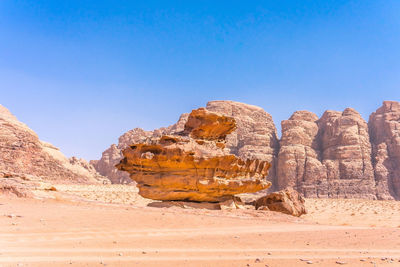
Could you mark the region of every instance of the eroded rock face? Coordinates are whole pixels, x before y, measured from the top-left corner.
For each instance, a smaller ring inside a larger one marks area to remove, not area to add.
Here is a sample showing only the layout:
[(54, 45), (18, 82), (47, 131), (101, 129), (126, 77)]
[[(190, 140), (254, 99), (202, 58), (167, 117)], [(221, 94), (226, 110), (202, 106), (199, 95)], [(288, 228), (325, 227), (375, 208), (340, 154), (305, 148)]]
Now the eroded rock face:
[(263, 210), (267, 210), (279, 212), (299, 217), (300, 216), (307, 213), (304, 203), (306, 202), (301, 195), (296, 191), (291, 188), (286, 189), (281, 191), (271, 193), (256, 200), (255, 205), (256, 209)]
[(377, 195), (381, 199), (389, 199), (394, 198), (400, 201), (400, 102), (392, 101), (385, 101), (382, 106), (376, 112), (372, 113), (369, 119), (369, 127), (371, 139), (373, 146), (373, 157), (375, 173)]
[(236, 194), (247, 192), (256, 192), (269, 187), (271, 183), (267, 182), (265, 178), (268, 173), (269, 163), (256, 159), (250, 159), (244, 160), (230, 153), (230, 149), (226, 147), (224, 138), (236, 128), (235, 120), (224, 115), (215, 113), (204, 109), (193, 110), (189, 117), (183, 131), (178, 135), (166, 135), (155, 138), (150, 138), (142, 143), (132, 144), (123, 151), (124, 159), (117, 165), (118, 169), (129, 172), (131, 178), (136, 181), (139, 189), (139, 194), (144, 197), (159, 200), (180, 200), (216, 202), (224, 201)]
[(355, 109), (347, 108), (343, 112), (333, 111), (326, 111), (319, 121), (316, 115), (305, 111), (295, 112), (289, 120), (282, 122), (282, 132), (281, 147), (278, 159), (278, 183), (280, 189), (291, 186), (307, 197), (340, 198), (361, 198), (376, 199), (375, 181), (371, 158), (371, 148), (367, 124)]
[[(96, 183), (101, 182), (106, 179), (97, 173), (97, 172), (82, 160), (72, 159), (67, 159), (57, 148), (50, 144), (39, 140), (38, 135), (26, 125), (20, 122), (4, 107), (0, 105), (0, 172), (5, 176), (15, 177), (35, 176), (44, 180), (76, 183)], [(82, 165), (86, 164), (87, 168)]]
[(319, 191), (317, 188), (319, 183), (326, 180), (327, 175), (325, 166), (320, 162), (320, 145), (318, 141), (318, 134), (319, 130), (317, 122), (319, 118), (314, 113), (306, 111), (296, 111), (288, 120), (282, 121), (282, 135), (280, 143), (281, 147), (278, 155), (277, 174), (278, 177), (277, 182), (278, 188), (292, 187), (299, 191), (306, 197), (318, 197)]
[(330, 111), (326, 111), (318, 123), (320, 129), (322, 149), (322, 164), (326, 167), (327, 179), (327, 187), (320, 189), (329, 196), (327, 197), (352, 198), (363, 198), (376, 199), (375, 184), (374, 174), (371, 159), (371, 145), (369, 140), (368, 125), (358, 112), (351, 108), (347, 108), (342, 112)]

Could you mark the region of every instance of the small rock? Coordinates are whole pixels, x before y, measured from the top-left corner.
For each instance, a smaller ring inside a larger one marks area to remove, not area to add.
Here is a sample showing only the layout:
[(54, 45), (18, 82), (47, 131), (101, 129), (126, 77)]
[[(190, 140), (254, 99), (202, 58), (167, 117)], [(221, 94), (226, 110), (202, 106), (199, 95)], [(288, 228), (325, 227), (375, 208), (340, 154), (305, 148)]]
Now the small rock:
[(360, 259), (360, 261), (365, 262), (367, 260), (363, 259)]
[(382, 257), (381, 260), (384, 261), (388, 259), (386, 257)]
[(308, 261), (305, 263), (309, 264), (313, 264), (313, 262), (312, 261)]
[(142, 254), (147, 254), (147, 252), (143, 251), (142, 250)]
[(272, 255), (272, 253), (270, 252), (266, 253), (269, 255)]
[(258, 257), (255, 261), (255, 263), (260, 263), (261, 261)]
[(348, 264), (346, 262), (340, 261), (336, 261), (336, 264), (343, 265)]
[(123, 256), (123, 253), (120, 253), (117, 255), (122, 256)]
[(310, 261), (307, 259), (300, 259), (300, 261)]

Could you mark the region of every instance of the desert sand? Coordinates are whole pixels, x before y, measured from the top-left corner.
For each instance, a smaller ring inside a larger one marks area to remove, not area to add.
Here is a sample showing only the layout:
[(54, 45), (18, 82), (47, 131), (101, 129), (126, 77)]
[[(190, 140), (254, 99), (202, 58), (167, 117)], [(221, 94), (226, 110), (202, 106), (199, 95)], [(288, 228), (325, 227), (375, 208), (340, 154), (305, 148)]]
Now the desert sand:
[(271, 211), (186, 209), (175, 207), (166, 208), (146, 207), (150, 201), (139, 197), (135, 186), (119, 185), (55, 185), (56, 191), (42, 192), (43, 199), (19, 198), (12, 195), (0, 195), (0, 266), (267, 266), (336, 266), (340, 265), (355, 266), (400, 266), (400, 202), (339, 199), (306, 199), (306, 205), (309, 213), (299, 218)]

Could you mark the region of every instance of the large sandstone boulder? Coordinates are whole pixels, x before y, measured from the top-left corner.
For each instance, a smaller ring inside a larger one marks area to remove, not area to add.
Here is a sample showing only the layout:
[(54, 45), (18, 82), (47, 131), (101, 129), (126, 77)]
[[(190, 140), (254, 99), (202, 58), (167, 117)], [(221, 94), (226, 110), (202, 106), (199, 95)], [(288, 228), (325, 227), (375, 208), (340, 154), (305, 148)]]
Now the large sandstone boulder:
[(144, 197), (159, 200), (180, 200), (205, 202), (219, 202), (231, 199), (235, 194), (256, 192), (267, 188), (272, 184), (265, 179), (270, 165), (267, 161), (252, 159), (245, 160), (230, 153), (230, 148), (226, 148), (225, 139), (236, 127), (235, 119), (202, 108), (193, 111), (189, 116), (183, 132), (173, 135), (167, 135), (148, 139), (144, 142), (132, 144), (122, 152), (124, 157), (116, 167), (120, 170), (127, 171), (132, 179), (136, 181), (139, 189), (139, 194)]
[[(206, 110), (218, 113), (225, 116), (232, 117), (236, 123), (236, 128), (227, 133), (225, 144), (231, 153), (243, 159), (258, 159), (264, 161), (268, 161), (271, 165), (267, 179), (275, 186), (275, 161), (279, 148), (276, 128), (271, 116), (260, 107), (232, 101), (209, 101), (206, 106)], [(112, 183), (128, 183), (132, 181), (127, 173), (116, 169), (115, 165), (123, 158), (122, 151), (131, 144), (143, 142), (149, 138), (155, 138), (164, 135), (177, 134), (185, 131), (185, 125), (188, 119), (188, 114), (186, 113), (181, 115), (177, 123), (166, 128), (162, 128), (152, 131), (147, 131), (137, 128), (126, 133), (120, 137), (117, 145), (113, 144), (110, 148), (103, 152), (101, 159), (96, 161), (90, 161), (99, 173), (109, 178)], [(194, 119), (191, 123), (197, 123)]]
[(95, 183), (102, 182), (107, 179), (98, 174), (93, 167), (83, 160), (79, 160), (75, 158), (69, 159), (64, 156), (57, 148), (50, 144), (39, 140), (38, 135), (26, 125), (20, 122), (4, 107), (0, 105), (0, 171), (1, 177), (19, 177), (34, 176), (45, 180), (66, 183)]
[(271, 193), (256, 200), (255, 205), (256, 209), (261, 210), (267, 210), (279, 212), (299, 217), (300, 216), (307, 213), (304, 203), (306, 202), (301, 195), (296, 191), (291, 188), (288, 188), (281, 191)]
[(373, 158), (375, 173), (377, 196), (381, 199), (389, 199), (394, 198), (400, 201), (400, 102), (392, 101), (384, 101), (382, 106), (376, 112), (372, 113), (369, 119), (369, 128), (371, 139), (373, 146)]

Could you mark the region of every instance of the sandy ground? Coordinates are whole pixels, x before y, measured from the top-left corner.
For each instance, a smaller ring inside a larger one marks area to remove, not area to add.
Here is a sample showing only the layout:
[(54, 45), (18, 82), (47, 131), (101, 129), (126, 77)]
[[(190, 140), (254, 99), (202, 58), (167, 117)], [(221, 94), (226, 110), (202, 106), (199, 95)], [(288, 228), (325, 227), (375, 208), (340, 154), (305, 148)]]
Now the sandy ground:
[(240, 210), (217, 210), (145, 207), (150, 202), (137, 195), (137, 191), (135, 187), (110, 185), (100, 186), (56, 185), (57, 192), (45, 192), (51, 195), (53, 199), (27, 199), (6, 195), (0, 195), (0, 266), (266, 266), (340, 266), (400, 266), (400, 202), (384, 201), (307, 199), (306, 203), (309, 213), (297, 218), (270, 211)]

